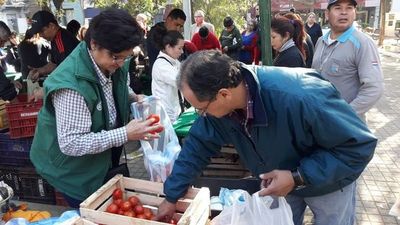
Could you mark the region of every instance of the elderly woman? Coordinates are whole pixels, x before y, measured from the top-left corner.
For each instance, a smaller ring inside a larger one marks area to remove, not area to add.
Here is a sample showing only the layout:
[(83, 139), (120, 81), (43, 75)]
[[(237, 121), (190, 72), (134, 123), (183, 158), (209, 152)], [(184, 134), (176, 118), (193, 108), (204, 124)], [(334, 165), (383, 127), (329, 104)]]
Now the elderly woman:
[(133, 48), (141, 43), (143, 39), (143, 35), (137, 22), (127, 12), (117, 9), (107, 9), (92, 19), (85, 41), (81, 42), (75, 49), (52, 73), (44, 84), (44, 104), (38, 116), (38, 124), (30, 153), (30, 157), (38, 173), (43, 177), (62, 194), (71, 207), (77, 208), (81, 202), (98, 189), (105, 181), (105, 177), (110, 169), (119, 165), (122, 145), (131, 140), (152, 139), (159, 136), (151, 132), (163, 127), (159, 124), (151, 125), (155, 119), (149, 119), (144, 121), (134, 120), (129, 121), (129, 108), (127, 79), (128, 69), (128, 62), (132, 54)]

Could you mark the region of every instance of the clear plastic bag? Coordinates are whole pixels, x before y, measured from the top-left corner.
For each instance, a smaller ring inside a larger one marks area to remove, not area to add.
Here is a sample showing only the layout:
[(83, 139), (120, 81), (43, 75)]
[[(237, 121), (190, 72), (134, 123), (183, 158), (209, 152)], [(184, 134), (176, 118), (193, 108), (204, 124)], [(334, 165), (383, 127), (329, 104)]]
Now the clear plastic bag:
[[(244, 201), (235, 201), (232, 206), (224, 208), (224, 210), (216, 217), (211, 221), (211, 225), (293, 225), (293, 219), (292, 212), (290, 206), (286, 201), (284, 197), (278, 197), (274, 198), (269, 196), (260, 197), (257, 192), (250, 196), (246, 191), (242, 195)], [(274, 201), (278, 201), (278, 204), (274, 203)], [(271, 205), (276, 204), (276, 208)]]
[(153, 96), (148, 96), (141, 102), (132, 103), (131, 108), (134, 119), (146, 119), (151, 114), (156, 114), (160, 116), (160, 122), (164, 127), (164, 131), (160, 133), (160, 138), (150, 141), (141, 140), (140, 142), (144, 155), (144, 163), (151, 181), (160, 182), (164, 182), (172, 170), (174, 162), (178, 156), (181, 149), (179, 142), (170, 120), (159, 99)]

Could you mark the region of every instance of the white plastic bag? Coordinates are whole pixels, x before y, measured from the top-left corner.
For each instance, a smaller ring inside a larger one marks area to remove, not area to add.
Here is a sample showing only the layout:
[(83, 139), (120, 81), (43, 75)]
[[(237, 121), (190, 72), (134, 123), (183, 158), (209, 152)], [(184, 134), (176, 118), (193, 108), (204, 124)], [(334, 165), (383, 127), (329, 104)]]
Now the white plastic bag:
[[(243, 192), (243, 197), (244, 201), (238, 201), (234, 202), (232, 206), (226, 208), (216, 217), (211, 221), (211, 225), (294, 225), (292, 215), (291, 209), (289, 205), (286, 201), (284, 197), (279, 197), (273, 198), (269, 196), (260, 197), (257, 192), (250, 196), (247, 192)], [(277, 208), (271, 209), (271, 205), (277, 202), (273, 203), (275, 198), (279, 203)]]
[(131, 104), (131, 110), (135, 119), (146, 119), (151, 114), (156, 114), (160, 116), (160, 122), (164, 127), (164, 131), (160, 133), (160, 138), (150, 141), (140, 140), (144, 155), (144, 163), (151, 181), (160, 182), (164, 182), (172, 170), (174, 162), (178, 156), (181, 149), (179, 142), (170, 120), (159, 99), (153, 96), (149, 96), (144, 98), (143, 102), (136, 102)]

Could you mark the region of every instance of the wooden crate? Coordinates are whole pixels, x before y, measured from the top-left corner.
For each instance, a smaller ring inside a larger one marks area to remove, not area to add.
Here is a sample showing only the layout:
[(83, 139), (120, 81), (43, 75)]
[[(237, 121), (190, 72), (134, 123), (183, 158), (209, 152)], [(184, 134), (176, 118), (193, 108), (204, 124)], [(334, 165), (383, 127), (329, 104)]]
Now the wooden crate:
[[(154, 182), (131, 178), (124, 177), (121, 175), (116, 175), (83, 202), (81, 203), (80, 208), (81, 217), (92, 222), (102, 224), (114, 224), (123, 225), (127, 224), (148, 225), (161, 225), (166, 223), (135, 218), (105, 212), (106, 208), (112, 201), (112, 193), (117, 188), (121, 188), (124, 192), (124, 198), (127, 198), (131, 196), (137, 196), (145, 207), (152, 208), (155, 214), (158, 207), (164, 199), (163, 194), (163, 184)], [(210, 193), (208, 188), (190, 188), (185, 196), (177, 202), (176, 208), (178, 212), (172, 217), (178, 221), (178, 225), (206, 225), (210, 214)]]
[(219, 156), (210, 158), (211, 162), (202, 172), (202, 177), (209, 177), (230, 178), (243, 178), (251, 176), (251, 173), (241, 164), (240, 159), (235, 148), (232, 146), (227, 145), (222, 147)]

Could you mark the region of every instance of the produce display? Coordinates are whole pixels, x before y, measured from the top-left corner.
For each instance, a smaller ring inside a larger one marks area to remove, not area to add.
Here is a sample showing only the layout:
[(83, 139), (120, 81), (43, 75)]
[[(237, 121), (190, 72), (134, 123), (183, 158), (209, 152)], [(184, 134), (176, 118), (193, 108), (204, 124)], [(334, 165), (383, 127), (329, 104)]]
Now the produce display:
[[(120, 188), (116, 188), (113, 192), (112, 197), (113, 201), (106, 207), (106, 212), (114, 214), (124, 215), (125, 216), (139, 218), (139, 219), (154, 220), (155, 215), (153, 213), (152, 209), (145, 207), (137, 196), (131, 196), (124, 200), (123, 192)], [(161, 222), (173, 224), (177, 224), (177, 221), (173, 219), (169, 219)]]

